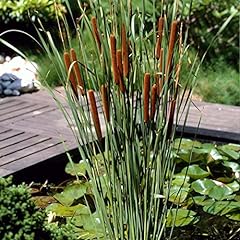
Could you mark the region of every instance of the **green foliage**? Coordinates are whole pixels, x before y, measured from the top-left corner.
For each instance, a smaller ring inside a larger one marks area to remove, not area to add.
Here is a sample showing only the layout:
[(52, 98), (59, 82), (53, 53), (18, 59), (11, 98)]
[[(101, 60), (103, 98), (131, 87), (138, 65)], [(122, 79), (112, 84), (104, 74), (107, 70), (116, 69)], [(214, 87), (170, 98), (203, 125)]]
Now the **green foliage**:
[[(211, 47), (208, 52), (207, 57), (208, 60), (218, 59), (219, 57), (223, 58), (226, 64), (232, 64), (236, 70), (238, 69), (239, 51), (239, 33), (238, 29), (239, 25), (240, 5), (238, 0), (225, 0), (221, 1), (217, 0), (185, 0), (181, 2), (184, 16), (185, 14), (186, 21), (190, 23), (189, 36), (189, 40), (194, 46), (196, 50), (202, 54), (206, 51), (219, 30), (224, 24), (227, 18), (233, 14), (230, 24), (219, 34)], [(191, 12), (189, 17), (189, 15), (190, 5), (191, 7)], [(189, 3), (192, 2), (192, 5)]]
[[(38, 17), (47, 22), (47, 21), (52, 20), (56, 18), (56, 14), (60, 15), (61, 13), (65, 12), (65, 8), (62, 4), (62, 0), (28, 0), (13, 0), (15, 1), (7, 0), (1, 0), (0, 3), (0, 20), (4, 22), (5, 24), (11, 21), (22, 22), (29, 22), (29, 16), (33, 22), (34, 20), (35, 22), (36, 17)], [(56, 9), (54, 6), (55, 1), (56, 3)]]
[(67, 240), (74, 239), (73, 235), (71, 234), (68, 226), (64, 226), (60, 227), (53, 225), (49, 225), (45, 222), (46, 216), (45, 212), (39, 210), (31, 199), (31, 195), (26, 185), (22, 184), (18, 186), (12, 184), (12, 178), (0, 178), (0, 239), (5, 240), (47, 240)]
[(207, 64), (203, 65), (199, 72), (198, 77), (197, 85), (194, 91), (199, 95), (200, 95), (203, 100), (209, 102), (240, 106), (240, 99), (239, 76), (239, 72), (230, 65), (226, 63), (222, 60), (216, 60), (216, 62), (212, 62), (208, 67)]
[(217, 145), (206, 143), (202, 143), (188, 139), (176, 140), (175, 143), (175, 148), (174, 152), (178, 163), (176, 167), (176, 173), (172, 182), (172, 188), (176, 190), (172, 192), (172, 196), (169, 200), (174, 203), (188, 209), (194, 209), (198, 206), (203, 206), (202, 210), (207, 213), (215, 215), (223, 216), (223, 215), (232, 220), (239, 221), (240, 217), (239, 211), (240, 209), (239, 201), (240, 191), (240, 177), (239, 179), (240, 167), (239, 163), (240, 157), (240, 145), (235, 144)]

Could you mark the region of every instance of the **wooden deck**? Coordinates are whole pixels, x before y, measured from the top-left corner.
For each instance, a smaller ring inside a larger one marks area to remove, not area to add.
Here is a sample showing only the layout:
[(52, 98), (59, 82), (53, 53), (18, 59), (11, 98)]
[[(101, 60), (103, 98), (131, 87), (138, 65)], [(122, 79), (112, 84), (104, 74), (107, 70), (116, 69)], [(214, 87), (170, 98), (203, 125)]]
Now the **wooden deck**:
[[(50, 159), (56, 159), (55, 164), (58, 164), (57, 159), (61, 156), (65, 156), (65, 149), (62, 143), (63, 140), (69, 151), (76, 150), (77, 146), (72, 133), (66, 121), (50, 96), (47, 92), (42, 90), (31, 94), (26, 94), (16, 97), (0, 98), (0, 176), (5, 176), (19, 172), (23, 172), (28, 169), (32, 170), (34, 166), (45, 162), (45, 168), (48, 168), (48, 163)], [(192, 103), (187, 123), (184, 129), (184, 133), (193, 135), (196, 134), (204, 138), (210, 138), (218, 140), (224, 140), (232, 142), (240, 142), (240, 107), (226, 106), (219, 104), (213, 104), (202, 102), (194, 102), (195, 106)], [(182, 119), (178, 131), (182, 130), (183, 121)], [(53, 167), (50, 171), (54, 171)]]

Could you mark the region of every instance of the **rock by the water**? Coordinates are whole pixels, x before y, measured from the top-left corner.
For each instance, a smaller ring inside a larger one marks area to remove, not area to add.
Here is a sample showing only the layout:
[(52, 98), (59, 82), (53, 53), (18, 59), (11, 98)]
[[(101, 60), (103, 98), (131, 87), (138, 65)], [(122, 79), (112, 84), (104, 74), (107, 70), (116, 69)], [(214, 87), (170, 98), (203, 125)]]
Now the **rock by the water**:
[(20, 95), (21, 93), (30, 92), (37, 90), (37, 64), (33, 62), (28, 61), (19, 56), (17, 56), (10, 60), (6, 61), (2, 64), (0, 64), (0, 92), (1, 96), (3, 94), (7, 96), (13, 95), (16, 96)]

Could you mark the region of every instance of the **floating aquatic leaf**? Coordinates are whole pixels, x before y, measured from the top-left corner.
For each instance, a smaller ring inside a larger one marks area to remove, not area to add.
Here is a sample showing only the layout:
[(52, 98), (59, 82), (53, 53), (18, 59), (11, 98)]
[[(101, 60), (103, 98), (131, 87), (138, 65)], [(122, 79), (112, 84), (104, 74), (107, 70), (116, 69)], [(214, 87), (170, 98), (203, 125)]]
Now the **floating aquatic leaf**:
[(75, 183), (68, 185), (67, 185), (61, 193), (58, 193), (54, 195), (54, 198), (59, 201), (62, 205), (69, 206), (71, 206), (75, 200), (76, 200), (84, 196), (84, 195), (87, 191), (87, 186), (85, 183), (79, 182), (75, 182)]
[(171, 186), (169, 194), (169, 199), (168, 199), (169, 201), (174, 203), (177, 204), (183, 203), (186, 199), (190, 190), (190, 188), (189, 187), (185, 187), (174, 185), (172, 186)]
[(234, 221), (240, 221), (240, 215), (239, 211), (237, 211), (226, 215), (226, 217)]
[(240, 210), (240, 202), (224, 201), (214, 201), (214, 202), (207, 204), (203, 207), (203, 210), (209, 214), (218, 215), (222, 216), (234, 211), (239, 210)]
[(209, 154), (210, 158), (214, 160), (222, 160), (223, 158), (223, 157), (216, 148), (212, 148)]
[(85, 176), (87, 172), (87, 163), (86, 161), (82, 161), (78, 163), (76, 163), (68, 162), (65, 168), (65, 171), (66, 173), (71, 175), (74, 176), (78, 175), (79, 176)]
[(69, 206), (63, 206), (62, 204), (58, 203), (52, 203), (54, 204), (50, 204), (46, 209), (48, 212), (50, 211), (55, 213), (57, 215), (55, 216), (68, 217), (77, 216), (82, 214), (86, 214), (85, 215), (90, 213), (90, 209), (86, 206), (82, 204), (80, 204), (73, 206), (67, 207)]
[(189, 187), (190, 184), (188, 183), (190, 179), (190, 177), (185, 174), (179, 173), (180, 174), (176, 174), (172, 177), (174, 178), (172, 181), (172, 185), (182, 186), (187, 187)]
[(230, 145), (224, 145), (217, 148), (224, 154), (224, 155), (229, 157), (235, 160), (238, 160), (240, 157), (240, 153), (231, 149), (232, 148), (228, 146)]
[(196, 215), (196, 212), (190, 210), (184, 209), (172, 209), (168, 211), (166, 225), (168, 227), (174, 227), (172, 226), (178, 227), (182, 227), (190, 224), (194, 224), (199, 221), (199, 219)]
[(238, 144), (229, 143), (228, 145), (227, 143), (227, 147), (230, 148), (230, 149), (235, 151), (238, 152), (240, 151), (240, 145)]
[(235, 172), (238, 171), (240, 171), (240, 164), (236, 163), (237, 162), (228, 161), (224, 161), (223, 164), (224, 166), (229, 167)]
[(202, 144), (201, 143), (197, 141), (193, 141), (190, 139), (179, 138), (175, 140), (174, 144), (174, 148), (177, 149), (179, 148), (179, 144), (181, 149), (190, 150), (194, 147), (198, 147), (197, 148), (201, 147)]
[(222, 185), (217, 185), (210, 189), (208, 195), (211, 198), (218, 200), (222, 200), (227, 196), (232, 194), (233, 192), (233, 190), (229, 187), (226, 185), (222, 183), (220, 184)]
[(206, 177), (210, 175), (209, 173), (198, 166), (199, 165), (193, 164), (195, 165), (191, 165), (182, 169), (181, 173), (186, 174), (192, 178), (193, 179), (201, 179)]
[(240, 185), (237, 181), (233, 181), (232, 183), (227, 184), (227, 186), (231, 188), (233, 191), (234, 192), (236, 192), (240, 190)]
[(209, 179), (199, 179), (197, 180), (192, 183), (192, 187), (194, 191), (203, 195), (208, 195), (211, 189), (215, 186), (217, 185), (211, 180)]

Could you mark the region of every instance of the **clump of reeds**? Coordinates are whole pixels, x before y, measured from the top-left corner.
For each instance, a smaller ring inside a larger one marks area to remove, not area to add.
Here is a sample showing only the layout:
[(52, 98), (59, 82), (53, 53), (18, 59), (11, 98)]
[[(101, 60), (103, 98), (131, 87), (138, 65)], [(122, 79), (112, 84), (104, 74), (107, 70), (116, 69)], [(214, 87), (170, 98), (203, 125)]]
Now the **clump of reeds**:
[[(180, 69), (183, 50), (182, 33), (179, 29), (179, 20), (175, 19), (171, 22), (165, 14), (152, 21), (157, 22), (157, 28), (141, 29), (145, 24), (144, 12), (135, 11), (127, 1), (121, 1), (113, 6), (109, 16), (102, 7), (91, 2), (90, 6), (95, 9), (95, 16), (89, 19), (81, 7), (82, 17), (78, 24), (79, 49), (72, 49), (64, 52), (65, 76), (68, 80), (65, 86), (68, 105), (72, 112), (72, 116), (65, 114), (74, 122), (77, 129), (75, 135), (79, 143), (92, 141), (92, 136), (95, 136), (95, 144), (78, 144), (82, 159), (88, 159), (89, 167), (89, 175), (93, 186), (96, 206), (100, 219), (104, 227), (106, 239), (125, 239), (132, 240), (163, 239), (166, 233), (165, 224), (168, 206), (168, 192), (164, 191), (170, 184), (174, 168), (174, 164), (171, 154), (171, 150), (176, 127), (181, 77)], [(97, 152), (102, 155), (104, 172), (108, 183), (100, 181), (101, 174), (95, 157)], [(83, 40), (85, 34), (91, 38), (87, 43)], [(107, 184), (107, 197), (102, 193)], [(104, 124), (100, 121), (101, 113)], [(141, 28), (134, 28), (135, 24)], [(88, 109), (82, 105), (89, 105)], [(60, 73), (64, 76), (64, 71)], [(154, 43), (152, 39), (156, 39)]]

